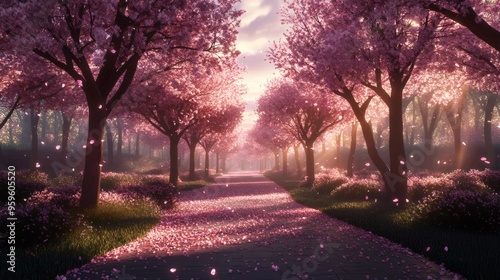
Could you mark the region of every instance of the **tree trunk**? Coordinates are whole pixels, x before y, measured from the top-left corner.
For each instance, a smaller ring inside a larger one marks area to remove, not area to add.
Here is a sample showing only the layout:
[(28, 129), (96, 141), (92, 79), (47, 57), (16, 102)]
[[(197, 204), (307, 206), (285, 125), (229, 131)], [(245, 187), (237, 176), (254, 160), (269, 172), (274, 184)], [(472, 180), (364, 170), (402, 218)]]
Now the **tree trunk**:
[(314, 171), (315, 166), (314, 159), (314, 155), (313, 142), (305, 142), (304, 151), (305, 151), (306, 159), (306, 178), (307, 176), (306, 182), (306, 186), (311, 187), (312, 187), (313, 184), (315, 179), (315, 169)]
[(179, 171), (179, 163), (178, 146), (180, 139), (180, 137), (176, 136), (171, 136), (170, 138), (169, 136), (170, 142), (170, 171), (169, 182), (174, 185), (176, 186), (178, 185)]
[[(10, 118), (17, 107), (20, 101), (21, 96), (19, 95), (13, 105), (0, 123), (0, 131)], [(12, 138), (12, 131), (11, 126), (12, 128), (11, 122), (9, 125), (9, 129), (11, 144), (13, 143)]]
[(86, 145), (84, 170), (82, 184), (82, 191), (80, 199), (80, 206), (83, 208), (96, 208), (98, 205), (100, 190), (101, 176), (103, 153), (103, 145), (102, 141), (104, 134), (104, 130), (106, 123), (106, 114), (105, 110), (98, 109), (99, 104), (94, 104), (94, 106), (89, 106), (89, 112), (88, 131)]
[(224, 153), (222, 156), (221, 161), (221, 167), (222, 171), (224, 174), (227, 173), (228, 170), (227, 169), (226, 162), (227, 158), (227, 154)]
[(122, 121), (119, 119), (117, 119), (117, 135), (118, 133), (117, 142), (117, 146), (116, 157), (119, 161), (121, 159), (122, 155), (123, 136), (123, 128)]
[(286, 176), (288, 172), (287, 168), (288, 166), (288, 147), (282, 149), (282, 173), (283, 177), (287, 177)]
[[(449, 103), (445, 108), (446, 112), (446, 116), (451, 128), (453, 135), (454, 142), (455, 160), (455, 168), (459, 169), (463, 168), (464, 161), (463, 145), (461, 139), (461, 134), (462, 114), (465, 103), (466, 92), (457, 97), (456, 103), (454, 102)], [(456, 108), (453, 108), (455, 104)]]
[(107, 159), (108, 161), (109, 166), (110, 165), (114, 164), (114, 152), (113, 137), (109, 123), (107, 123), (105, 127), (106, 131), (107, 152), (108, 157)]
[(334, 166), (337, 167), (339, 166), (340, 157), (341, 143), (342, 136), (342, 132), (341, 132), (337, 134), (335, 143), (336, 149), (334, 157), (335, 157)]
[(210, 150), (209, 149), (205, 149), (205, 178), (208, 178), (209, 176), (209, 166), (210, 168), (209, 160), (210, 162), (209, 154)]
[(19, 137), (21, 141), (20, 140), (21, 147), (27, 149), (31, 149), (30, 144), (30, 142), (25, 140), (26, 139), (31, 139), (31, 116), (30, 114), (26, 114), (18, 111), (18, 117), (21, 124), (21, 136)]
[(441, 109), (440, 105), (434, 105), (432, 108), (432, 116), (429, 122), (429, 106), (426, 102), (419, 98), (418, 103), (419, 109), (422, 121), (423, 129), (423, 143), (424, 147), (427, 151), (431, 151), (433, 148), (433, 136), (437, 128), (439, 122), (439, 118)]
[(9, 130), (8, 128), (9, 140), (9, 145), (12, 146), (14, 145), (13, 130), (13, 122), (8, 122), (8, 126)]
[[(391, 182), (392, 178), (391, 173), (388, 167), (378, 152), (372, 128), (365, 118), (365, 113), (362, 107), (360, 107), (358, 102), (354, 98), (350, 92), (346, 92), (346, 96), (345, 94), (344, 97), (350, 105), (358, 121), (365, 140), (367, 151), (370, 158), (382, 176), (386, 193), (390, 196), (391, 192)], [(362, 105), (367, 105), (368, 100)]]
[(41, 120), (41, 126), (40, 137), (44, 142), (46, 138), (46, 133), (48, 124), (47, 119), (47, 113), (46, 111), (42, 111), (41, 113), (41, 117), (40, 122)]
[(279, 171), (280, 169), (279, 152), (278, 148), (277, 150), (276, 148), (274, 151), (273, 149), (274, 159), (274, 169), (275, 171)]
[(69, 136), (72, 119), (73, 118), (69, 116), (64, 113), (62, 113), (63, 122), (62, 127), (62, 135), (61, 154), (61, 158), (62, 162), (65, 162), (68, 155), (68, 150)]
[(130, 157), (131, 153), (131, 138), (130, 133), (126, 133), (128, 134), (127, 143), (128, 141), (128, 148), (127, 153)]
[(31, 139), (31, 160), (30, 167), (32, 170), (36, 170), (38, 162), (38, 126), (40, 118), (37, 111), (32, 107), (31, 109), (30, 107), (30, 117)]
[(487, 98), (487, 103), (485, 107), (484, 130), (484, 138), (486, 155), (487, 159), (490, 163), (490, 164), (494, 169), (496, 158), (492, 140), (492, 125), (491, 123), (493, 115), (493, 111), (495, 107), (497, 100), (497, 95), (490, 93)]
[(190, 143), (192, 144), (188, 145), (189, 149), (189, 180), (196, 180), (195, 167), (195, 157), (196, 143)]
[(140, 141), (140, 132), (137, 132), (135, 142), (135, 157), (138, 158), (139, 158), (140, 154), (140, 145), (139, 147)]
[(351, 140), (349, 154), (346, 168), (348, 177), (353, 177), (353, 164), (357, 141), (357, 136), (358, 122), (353, 122), (351, 128)]
[(397, 82), (391, 82), (391, 97), (389, 107), (389, 127), (390, 131), (389, 138), (390, 173), (391, 180), (389, 181), (390, 185), (389, 185), (391, 193), (390, 199), (398, 199), (399, 203), (405, 204), (408, 190), (407, 181), (407, 166), (405, 149), (404, 145), (403, 106), (403, 101), (402, 99), (404, 86)]
[(412, 126), (411, 126), (409, 142), (408, 142), (410, 147), (413, 147), (415, 144), (416, 123), (416, 114), (415, 105), (413, 102), (412, 109)]
[(216, 152), (216, 173), (219, 174), (220, 172), (220, 166), (219, 164), (220, 156), (219, 152)]
[(296, 168), (297, 175), (300, 179), (302, 176), (302, 169), (299, 154), (299, 145), (297, 144), (293, 146), (294, 152), (294, 153)]

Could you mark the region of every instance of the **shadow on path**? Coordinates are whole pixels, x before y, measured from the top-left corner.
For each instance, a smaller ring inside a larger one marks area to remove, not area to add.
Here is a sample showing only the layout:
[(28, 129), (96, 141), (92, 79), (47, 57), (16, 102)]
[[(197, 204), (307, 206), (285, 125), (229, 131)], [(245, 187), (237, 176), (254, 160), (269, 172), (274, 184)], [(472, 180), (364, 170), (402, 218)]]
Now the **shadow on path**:
[(90, 263), (67, 274), (68, 279), (146, 279), (429, 279), (460, 279), (458, 276), (396, 244), (294, 202), (286, 191), (260, 174), (247, 172), (230, 174), (218, 179), (216, 183), (207, 187), (182, 193), (179, 206), (172, 211), (165, 212), (160, 223), (144, 237), (96, 258)]

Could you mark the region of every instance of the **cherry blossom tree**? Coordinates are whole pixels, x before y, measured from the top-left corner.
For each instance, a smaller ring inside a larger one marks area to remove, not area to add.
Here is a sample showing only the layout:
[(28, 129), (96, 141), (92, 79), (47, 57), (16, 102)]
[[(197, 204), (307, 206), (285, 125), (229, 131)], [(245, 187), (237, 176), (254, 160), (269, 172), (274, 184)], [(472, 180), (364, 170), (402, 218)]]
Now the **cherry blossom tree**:
[(218, 65), (228, 58), (232, 59), (237, 53), (234, 48), (240, 11), (234, 9), (235, 0), (155, 1), (151, 0), (139, 1), (117, 0), (105, 1), (87, 0), (67, 1), (51, 0), (45, 1), (30, 0), (22, 2), (5, 0), (0, 16), (2, 34), (6, 34), (0, 42), (8, 44), (26, 54), (32, 51), (67, 73), (82, 90), (85, 96), (89, 114), (87, 147), (80, 205), (89, 208), (96, 207), (98, 203), (102, 162), (102, 140), (106, 119), (118, 102), (125, 94), (133, 81), (138, 65), (147, 63), (151, 74), (170, 70), (172, 66), (185, 62)]
[(279, 162), (280, 151), (288, 147), (292, 143), (291, 138), (292, 135), (281, 126), (277, 125), (277, 124), (266, 121), (261, 118), (259, 118), (256, 123), (248, 133), (248, 140), (268, 149), (273, 153), (274, 163), (274, 170), (280, 170), (280, 160)]
[(347, 114), (347, 107), (341, 99), (325, 94), (325, 89), (312, 84), (295, 82), (283, 79), (277, 79), (270, 81), (263, 96), (259, 98), (257, 111), (262, 122), (273, 124), (282, 128), (297, 139), (303, 145), (306, 157), (306, 168), (307, 184), (311, 186), (314, 181), (314, 144), (318, 138), (322, 136), (326, 131), (342, 121)]
[(214, 150), (216, 154), (216, 173), (219, 173), (221, 170), (223, 173), (227, 173), (227, 166), (226, 162), (229, 155), (234, 153), (239, 149), (241, 149), (241, 141), (239, 136), (243, 135), (240, 128), (236, 128), (232, 133), (226, 134), (222, 137), (219, 140), (215, 145)]
[[(196, 69), (184, 68), (175, 71), (175, 77), (171, 75), (170, 79), (157, 79), (143, 83), (133, 88), (134, 95), (130, 95), (127, 100), (128, 106), (135, 112), (141, 115), (154, 127), (170, 139), (170, 183), (177, 184), (179, 174), (178, 167), (178, 144), (186, 132), (199, 124), (199, 129), (206, 129), (206, 131), (199, 131), (202, 135), (212, 131), (224, 130), (228, 127), (232, 127), (234, 121), (239, 122), (240, 118), (234, 112), (241, 116), (242, 109), (241, 96), (244, 92), (242, 88), (223, 77), (228, 78), (231, 71), (202, 73)], [(217, 125), (211, 126), (212, 122)], [(239, 75), (237, 71), (234, 75)]]
[[(186, 131), (183, 137), (190, 150), (189, 173), (189, 179), (195, 180), (195, 152), (197, 144), (201, 144), (201, 141), (207, 136), (211, 135), (210, 140), (203, 141), (207, 158), (209, 152), (216, 143), (215, 139), (227, 134), (234, 130), (241, 121), (244, 105), (241, 97), (246, 92), (246, 88), (240, 83), (242, 69), (233, 64), (233, 68), (223, 70), (207, 77), (206, 85), (204, 94), (210, 94), (218, 100), (213, 104), (220, 104), (212, 107), (213, 111), (204, 116), (198, 115), (200, 119), (198, 122)], [(206, 172), (208, 172), (208, 165), (205, 166)]]
[[(211, 114), (209, 118), (204, 118), (195, 125), (187, 130), (183, 137), (185, 140), (190, 150), (190, 160), (189, 179), (195, 179), (194, 168), (195, 155), (194, 154), (196, 148), (196, 144), (200, 144), (205, 151), (205, 177), (208, 177), (209, 167), (209, 153), (218, 141), (226, 135), (231, 133), (241, 121), (244, 108), (243, 104), (241, 100), (236, 100), (238, 104), (231, 104), (227, 106), (222, 110), (216, 111)], [(237, 93), (237, 91), (228, 91), (232, 94)]]
[(205, 177), (209, 177), (209, 154), (218, 142), (223, 138), (232, 133), (241, 122), (244, 108), (243, 103), (239, 101), (239, 104), (236, 104), (229, 107), (226, 107), (224, 111), (218, 113), (217, 115), (211, 123), (210, 126), (214, 126), (209, 134), (205, 135), (199, 142), (205, 151)]
[[(332, 92), (348, 101), (362, 129), (370, 158), (383, 176), (386, 190), (390, 199), (397, 199), (404, 203), (407, 193), (407, 171), (403, 132), (403, 95), (405, 87), (412, 74), (419, 56), (430, 47), (429, 42), (433, 39), (435, 31), (440, 21), (440, 17), (416, 6), (407, 7), (402, 1), (331, 1), (316, 0), (291, 2), (282, 12), (285, 23), (290, 25), (290, 30), (285, 34), (286, 42), (275, 45), (269, 56), (276, 66), (284, 71), (288, 76), (317, 83), (325, 84)], [(377, 151), (371, 127), (365, 116), (367, 108), (375, 95), (389, 107), (389, 144), (390, 159), (387, 165)]]

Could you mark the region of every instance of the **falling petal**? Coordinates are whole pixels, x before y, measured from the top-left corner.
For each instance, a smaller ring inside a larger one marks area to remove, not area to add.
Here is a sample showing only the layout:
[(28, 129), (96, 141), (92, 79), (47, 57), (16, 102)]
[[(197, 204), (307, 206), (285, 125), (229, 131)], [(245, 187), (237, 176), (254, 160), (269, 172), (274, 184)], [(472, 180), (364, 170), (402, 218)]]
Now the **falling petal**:
[(56, 150), (58, 150), (62, 147), (60, 145), (56, 145)]
[(428, 247), (427, 246), (426, 251), (430, 251), (430, 247)]
[(445, 246), (444, 249), (444, 251), (448, 252), (448, 246)]
[(176, 272), (176, 268), (171, 268), (170, 271), (171, 273), (175, 273)]
[(480, 157), (481, 161), (486, 161), (488, 159), (485, 157), (481, 157), (481, 159)]
[(393, 202), (395, 202), (395, 203), (399, 201), (396, 197), (394, 200), (393, 198)]
[(211, 270), (211, 275), (215, 275), (216, 274), (216, 270), (214, 269)]
[(370, 163), (365, 163), (365, 166), (368, 166), (366, 167), (370, 166)]

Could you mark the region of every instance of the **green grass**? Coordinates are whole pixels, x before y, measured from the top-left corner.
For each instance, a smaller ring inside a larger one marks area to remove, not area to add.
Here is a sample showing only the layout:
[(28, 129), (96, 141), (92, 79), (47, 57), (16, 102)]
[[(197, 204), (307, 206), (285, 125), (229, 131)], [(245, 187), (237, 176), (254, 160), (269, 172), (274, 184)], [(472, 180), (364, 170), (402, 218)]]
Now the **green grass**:
[[(295, 201), (309, 207), (315, 208), (333, 217), (337, 218), (403, 245), (439, 264), (444, 263), (447, 268), (465, 276), (469, 279), (498, 279), (500, 272), (500, 252), (499, 248), (500, 240), (500, 235), (449, 229), (423, 223), (415, 220), (408, 209), (378, 202), (355, 202), (335, 201), (330, 195), (320, 195), (308, 189), (300, 188), (298, 179), (283, 178), (275, 174), (269, 173), (265, 175), (286, 189)], [(449, 248), (448, 252), (444, 251), (445, 245)], [(426, 251), (427, 246), (432, 249)]]
[(211, 182), (204, 180), (197, 180), (193, 181), (182, 181), (179, 185), (178, 187), (180, 191), (187, 191), (196, 189), (200, 188), (205, 187), (211, 184)]
[[(103, 204), (97, 209), (83, 211), (74, 215), (84, 214), (83, 223), (62, 239), (45, 244), (27, 248), (19, 244), (16, 248), (16, 274), (6, 272), (6, 266), (2, 265), (0, 279), (53, 279), (58, 275), (65, 274), (67, 270), (80, 266), (88, 262), (94, 257), (134, 240), (148, 232), (154, 226), (158, 223), (160, 216), (160, 209), (155, 205), (144, 202), (136, 202), (132, 204)], [(5, 263), (5, 255), (2, 251), (2, 263)]]

